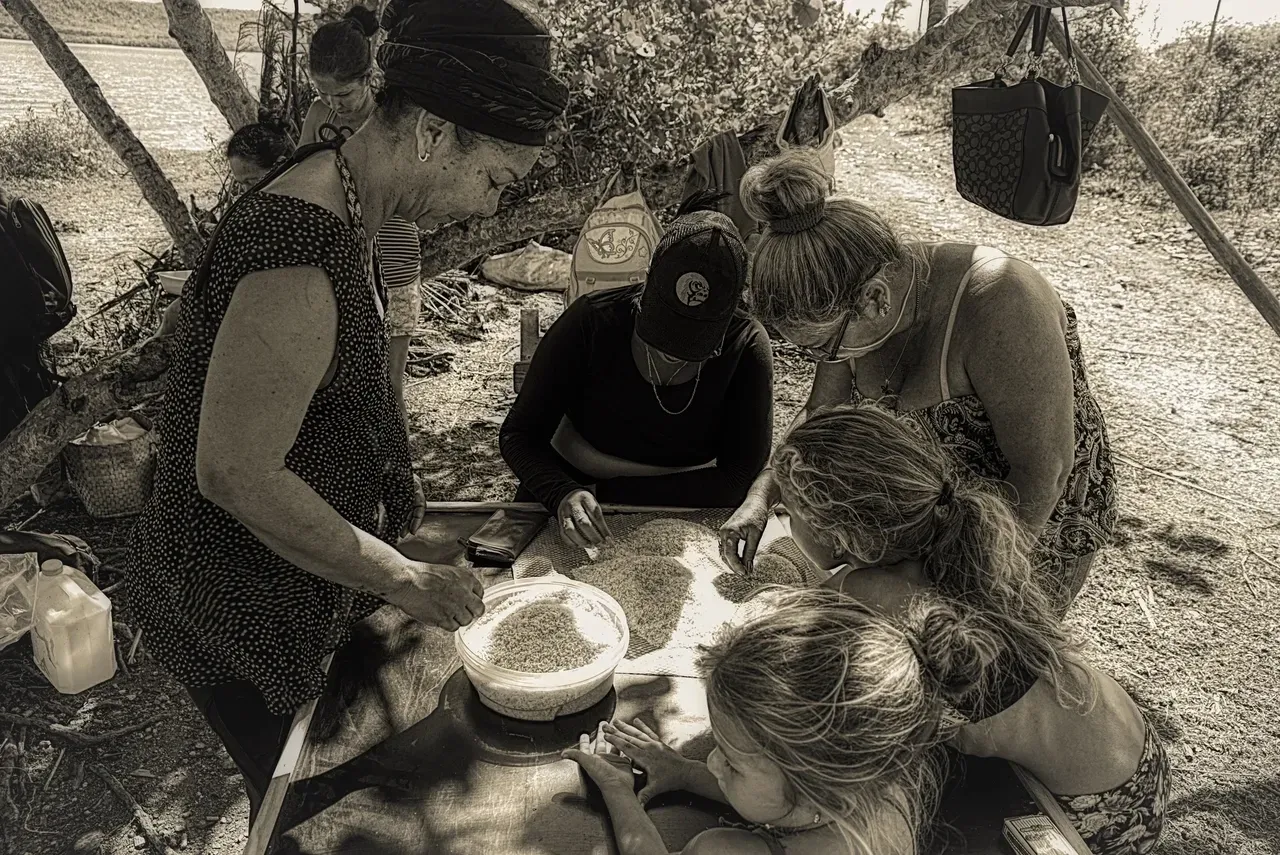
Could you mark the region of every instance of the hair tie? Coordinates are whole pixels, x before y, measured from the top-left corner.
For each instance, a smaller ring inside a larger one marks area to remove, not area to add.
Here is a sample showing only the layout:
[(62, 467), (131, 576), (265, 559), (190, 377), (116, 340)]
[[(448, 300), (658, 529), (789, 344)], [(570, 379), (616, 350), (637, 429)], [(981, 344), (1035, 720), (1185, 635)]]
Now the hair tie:
[(925, 652), (922, 641), (913, 633), (907, 631), (904, 635), (913, 652), (915, 658), (921, 667), (922, 671), (927, 671), (927, 661)]
[(950, 481), (948, 480), (943, 482), (939, 495), (937, 499), (936, 503), (939, 508), (945, 508), (951, 505), (954, 495), (954, 489)]
[(793, 216), (770, 222), (769, 227), (773, 232), (781, 234), (795, 234), (810, 230), (815, 227), (822, 221), (825, 211), (825, 199), (820, 199), (817, 204), (810, 207)]

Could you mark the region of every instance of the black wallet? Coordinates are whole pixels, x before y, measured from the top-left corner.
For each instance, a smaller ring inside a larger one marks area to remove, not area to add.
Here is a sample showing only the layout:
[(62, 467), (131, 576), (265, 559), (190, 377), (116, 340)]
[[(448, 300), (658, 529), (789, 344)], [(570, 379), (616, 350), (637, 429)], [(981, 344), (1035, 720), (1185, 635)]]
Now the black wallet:
[(471, 537), (461, 541), (466, 550), (467, 559), (475, 565), (505, 567), (510, 566), (544, 526), (551, 515), (544, 511), (497, 510)]

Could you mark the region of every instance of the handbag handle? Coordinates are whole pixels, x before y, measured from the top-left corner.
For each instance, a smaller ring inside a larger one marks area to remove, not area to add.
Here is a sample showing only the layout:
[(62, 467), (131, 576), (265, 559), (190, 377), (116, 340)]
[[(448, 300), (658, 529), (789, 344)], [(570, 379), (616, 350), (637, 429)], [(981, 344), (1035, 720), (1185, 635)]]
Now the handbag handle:
[(1038, 7), (1032, 5), (1027, 11), (1017, 29), (1010, 45), (1006, 52), (1006, 60), (1012, 60), (1016, 55), (1026, 35), (1028, 29), (1037, 16), (1037, 11)]

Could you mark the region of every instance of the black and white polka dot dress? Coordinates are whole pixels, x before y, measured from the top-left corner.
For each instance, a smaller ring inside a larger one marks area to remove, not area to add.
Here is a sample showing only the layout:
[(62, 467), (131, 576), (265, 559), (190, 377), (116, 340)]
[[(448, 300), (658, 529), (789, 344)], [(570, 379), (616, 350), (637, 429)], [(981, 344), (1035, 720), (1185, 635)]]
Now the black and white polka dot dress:
[(407, 438), (388, 374), (388, 340), (377, 289), (371, 285), (369, 252), (354, 187), (339, 153), (336, 160), (347, 192), (350, 226), (331, 212), (297, 198), (265, 193), (250, 193), (228, 215), (216, 237), (208, 280), (192, 281), (184, 291), (175, 360), (171, 367), (160, 427), (162, 443), (153, 496), (133, 532), (127, 587), (149, 651), (182, 683), (199, 688), (243, 678), (257, 686), (273, 713), (287, 713), (322, 691), (321, 658), (343, 640), (347, 627), (382, 605), (377, 598), (353, 592), (285, 561), (236, 520), (200, 494), (196, 478), (196, 449), (204, 386), (214, 340), (238, 282), (250, 273), (297, 266), (321, 267), (332, 281), (338, 306), (337, 370), (332, 383), (315, 393), (287, 461), (287, 465), (356, 528), (379, 535), (379, 505), (386, 509), (382, 530), (389, 542), (405, 528), (412, 514), (413, 488)]

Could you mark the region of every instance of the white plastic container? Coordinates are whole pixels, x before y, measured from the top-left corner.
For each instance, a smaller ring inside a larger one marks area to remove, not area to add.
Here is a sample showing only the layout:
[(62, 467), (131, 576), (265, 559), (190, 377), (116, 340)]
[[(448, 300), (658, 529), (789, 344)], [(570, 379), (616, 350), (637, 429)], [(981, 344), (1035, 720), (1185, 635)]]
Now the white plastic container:
[(174, 296), (180, 296), (188, 279), (193, 271), (189, 270), (181, 271), (166, 271), (156, 273), (156, 276), (165, 292)]
[(35, 662), (56, 689), (64, 694), (75, 694), (111, 679), (116, 672), (111, 601), (83, 573), (56, 560), (44, 562), (36, 581), (34, 618), (31, 631)]
[(613, 687), (614, 672), (625, 656), (630, 638), (626, 616), (617, 601), (601, 589), (557, 575), (498, 584), (486, 591), (484, 601), (487, 611), (492, 611), (510, 596), (571, 590), (583, 596), (609, 616), (617, 631), (616, 641), (593, 662), (578, 669), (549, 673), (532, 673), (513, 670), (495, 665), (484, 657), (474, 639), (477, 627), (474, 623), (455, 632), (455, 646), (463, 667), (485, 706), (508, 717), (532, 721), (548, 721), (585, 710), (602, 700)]

